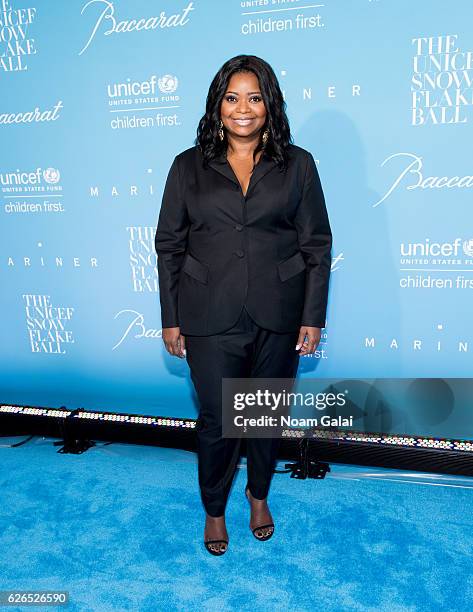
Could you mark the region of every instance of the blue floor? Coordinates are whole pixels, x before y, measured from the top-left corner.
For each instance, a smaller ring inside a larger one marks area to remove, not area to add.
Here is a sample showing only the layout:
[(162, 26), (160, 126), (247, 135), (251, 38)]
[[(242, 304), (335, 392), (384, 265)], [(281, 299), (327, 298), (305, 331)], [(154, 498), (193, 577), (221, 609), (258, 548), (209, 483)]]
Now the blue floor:
[[(249, 508), (243, 492), (246, 479), (244, 460), (238, 470), (226, 513), (231, 546), (223, 557), (209, 556), (202, 544), (204, 515), (197, 492), (196, 455), (184, 451), (120, 444), (99, 443), (82, 455), (58, 454), (53, 439), (35, 437), (23, 446), (8, 448), (24, 438), (0, 438), (0, 590), (68, 590), (71, 604), (61, 609), (70, 611), (173, 610), (258, 610), (385, 611), (467, 610), (473, 607), (473, 479), (334, 464), (324, 480), (297, 480), (275, 474), (269, 500), (277, 528), (270, 542), (256, 542), (248, 528)], [(37, 607), (8, 608), (4, 610), (31, 610)]]

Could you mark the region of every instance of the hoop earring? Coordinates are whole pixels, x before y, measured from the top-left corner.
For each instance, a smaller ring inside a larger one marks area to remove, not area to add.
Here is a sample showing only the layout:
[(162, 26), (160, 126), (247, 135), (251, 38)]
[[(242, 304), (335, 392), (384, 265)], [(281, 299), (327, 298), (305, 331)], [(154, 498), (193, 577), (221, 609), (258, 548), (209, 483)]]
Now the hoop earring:
[(219, 128), (218, 133), (220, 140), (223, 141), (224, 139), (223, 123), (221, 119), (219, 123)]

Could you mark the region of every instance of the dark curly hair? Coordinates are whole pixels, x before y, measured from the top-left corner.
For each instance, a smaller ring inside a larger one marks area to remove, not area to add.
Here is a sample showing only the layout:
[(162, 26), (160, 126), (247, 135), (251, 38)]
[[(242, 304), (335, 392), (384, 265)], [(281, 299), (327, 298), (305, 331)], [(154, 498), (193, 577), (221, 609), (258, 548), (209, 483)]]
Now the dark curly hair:
[[(220, 116), (220, 106), (232, 75), (238, 72), (253, 72), (258, 79), (263, 100), (266, 110), (266, 121), (261, 131), (269, 127), (269, 137), (264, 147), (265, 153), (283, 168), (287, 168), (287, 146), (293, 142), (286, 112), (286, 105), (276, 76), (271, 66), (264, 60), (256, 56), (243, 54), (234, 57), (225, 62), (211, 82), (206, 102), (206, 110), (204, 116), (200, 119), (197, 130), (197, 136), (194, 142), (200, 149), (203, 155), (205, 167), (209, 161), (226, 151), (227, 145), (227, 137), (222, 142), (218, 135)], [(264, 148), (261, 139), (253, 155), (254, 162), (257, 152)]]

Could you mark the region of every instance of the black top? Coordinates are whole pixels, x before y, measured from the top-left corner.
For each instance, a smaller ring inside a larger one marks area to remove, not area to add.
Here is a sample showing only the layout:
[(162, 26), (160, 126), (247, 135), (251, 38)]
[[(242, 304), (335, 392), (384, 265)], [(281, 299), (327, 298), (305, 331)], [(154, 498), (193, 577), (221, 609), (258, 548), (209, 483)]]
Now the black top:
[(166, 180), (155, 240), (158, 263), (162, 327), (180, 327), (181, 334), (202, 335), (216, 334), (230, 328), (236, 322), (244, 304), (252, 317), (261, 327), (280, 332), (298, 331), (301, 325), (325, 328), (331, 257), (332, 236), (322, 188), (314, 159), (309, 151), (292, 144), (288, 146), (289, 164), (284, 172), (264, 152), (255, 167), (245, 196), (234, 172), (224, 153), (215, 159), (204, 170), (202, 153), (197, 146), (186, 149), (174, 158)]

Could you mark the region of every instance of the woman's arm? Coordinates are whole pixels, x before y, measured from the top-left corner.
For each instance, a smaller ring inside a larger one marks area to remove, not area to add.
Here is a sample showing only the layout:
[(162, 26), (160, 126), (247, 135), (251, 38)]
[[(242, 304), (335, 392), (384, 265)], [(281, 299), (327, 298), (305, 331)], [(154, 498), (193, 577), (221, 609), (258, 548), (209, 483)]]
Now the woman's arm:
[(182, 196), (182, 185), (178, 161), (176, 155), (169, 171), (164, 189), (155, 238), (155, 247), (157, 256), (161, 310), (162, 328), (179, 327), (178, 312), (178, 284), (181, 267), (186, 251), (189, 226), (189, 219), (186, 206)]
[(295, 219), (295, 223), (298, 233), (299, 246), (303, 254), (307, 268), (306, 273), (306, 286), (303, 312), (301, 322), (301, 326), (324, 328), (328, 296), (328, 287), (331, 265), (332, 235), (323, 192), (315, 162), (311, 153), (309, 151), (305, 175), (302, 198)]

